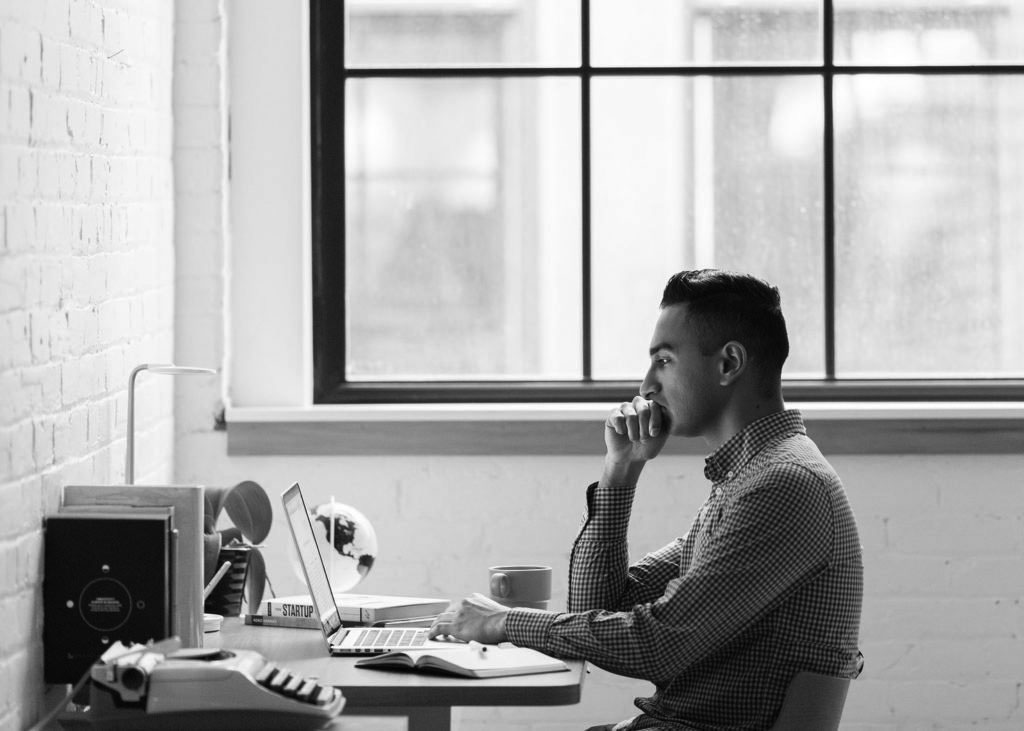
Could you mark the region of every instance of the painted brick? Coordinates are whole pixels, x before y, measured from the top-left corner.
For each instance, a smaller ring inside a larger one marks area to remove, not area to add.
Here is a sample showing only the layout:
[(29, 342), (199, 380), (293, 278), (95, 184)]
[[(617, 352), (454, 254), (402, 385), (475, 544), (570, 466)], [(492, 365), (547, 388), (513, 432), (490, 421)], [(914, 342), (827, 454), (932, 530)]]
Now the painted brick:
[(226, 71), (211, 58), (218, 49), (212, 48), (203, 52), (204, 59), (190, 59), (188, 63), (188, 83), (175, 85), (175, 100), (179, 103), (186, 105), (218, 105), (221, 99), (223, 82)]
[[(176, 28), (180, 38), (175, 50), (179, 64), (183, 58), (192, 64), (199, 63), (211, 69), (216, 70), (220, 68), (215, 59), (208, 58), (220, 53), (223, 35), (223, 29), (217, 17), (201, 19), (197, 22), (190, 22), (185, 19), (179, 19)], [(186, 76), (183, 83), (176, 83), (175, 87), (192, 88), (199, 85), (194, 83), (192, 76)], [(212, 101), (219, 102), (220, 98), (218, 94)]]
[(1, 84), (0, 89), (0, 98), (6, 108), (3, 116), (5, 120), (4, 129), (12, 138), (27, 139), (32, 128), (32, 92), (24, 87)]
[(5, 23), (0, 30), (0, 70), (5, 78), (14, 79), (30, 84), (37, 82), (40, 78), (41, 56), (41, 37), (38, 31), (20, 23)]
[(69, 9), (69, 19), (68, 23), (71, 30), (71, 38), (82, 42), (88, 46), (96, 47), (103, 45), (102, 16), (102, 10), (92, 3), (85, 0), (70, 0)]
[(31, 363), (31, 351), (29, 339), (29, 330), (27, 313), (19, 311), (12, 311), (0, 315), (0, 366), (11, 368), (25, 367)]
[(27, 205), (12, 204), (5, 206), (7, 239), (7, 247), (10, 252), (23, 252), (31, 250), (36, 236), (36, 218), (31, 207)]
[(9, 425), (24, 418), (30, 413), (31, 403), (31, 396), (21, 389), (21, 379), (19, 373), (15, 371), (0, 369), (0, 394), (4, 394), (0, 401), (0, 425)]
[(948, 638), (968, 639), (977, 638), (1000, 638), (1013, 639), (1019, 634), (1024, 611), (1018, 598), (1009, 597), (991, 598), (942, 599), (928, 598), (891, 598), (885, 597), (866, 602), (863, 615), (864, 625), (873, 628), (869, 638), (876, 640), (898, 640), (911, 638), (925, 640)]
[(44, 35), (41, 39), (41, 84), (43, 88), (54, 90), (59, 89), (61, 81), (60, 56), (59, 49), (61, 45), (60, 41)]
[(13, 197), (19, 188), (19, 165), (21, 158), (17, 157), (6, 149), (0, 149), (0, 201), (6, 201)]
[(1024, 650), (1024, 639), (948, 639), (902, 643), (899, 655), (887, 662), (875, 654), (876, 646), (871, 647), (873, 661), (871, 666), (879, 668), (872, 672), (872, 676), (891, 681), (946, 681), (953, 683), (989, 682), (1014, 677), (1022, 671), (1020, 659)]
[(33, 419), (33, 457), (35, 466), (40, 469), (44, 469), (53, 464), (55, 459), (55, 437), (54, 418), (50, 416), (44, 416)]
[(963, 728), (968, 725), (985, 726), (989, 721), (1006, 722), (1017, 713), (1019, 704), (1020, 682), (1009, 679), (963, 683), (939, 681), (919, 681), (893, 684), (889, 692), (894, 715), (906, 722), (924, 723), (937, 721), (942, 724), (941, 728)]
[(24, 293), (25, 281), (28, 276), (27, 270), (28, 262), (25, 257), (13, 257), (7, 256), (0, 265), (0, 313), (6, 313), (24, 304)]
[(182, 103), (176, 97), (175, 116), (175, 135), (181, 140), (176, 142), (176, 147), (186, 146), (191, 147), (214, 146), (220, 145), (222, 141), (225, 123), (223, 110), (214, 104), (177, 106)]
[[(951, 561), (950, 566), (950, 592), (955, 596), (994, 597), (1004, 597), (1009, 596), (1024, 597), (1024, 556), (1018, 554), (990, 557), (968, 557)], [(1020, 527), (1022, 518), (1018, 516), (1017, 520)]]
[(961, 514), (937, 512), (912, 517), (891, 519), (889, 524), (891, 548), (896, 551), (915, 554), (938, 553), (955, 557), (966, 556), (1011, 554), (1021, 550), (1024, 539), (1018, 515), (984, 515), (968, 520)]
[(60, 367), (55, 363), (48, 363), (20, 371), (21, 392), (27, 395), (36, 413), (48, 414), (58, 410), (61, 404)]
[(8, 473), (11, 478), (18, 479), (32, 473), (34, 466), (34, 452), (33, 443), (34, 431), (31, 421), (24, 420), (5, 428), (7, 451), (10, 459)]
[(951, 579), (951, 559), (940, 556), (927, 556), (903, 555), (885, 552), (878, 554), (869, 554), (865, 561), (865, 591), (876, 596), (919, 596), (926, 595), (943, 596), (949, 594)]
[[(58, 508), (62, 486), (70, 482), (111, 481), (123, 455), (123, 418), (117, 419), (127, 380), (126, 353), (136, 358), (135, 344), (144, 342), (147, 359), (170, 360), (173, 257), (170, 217), (172, 189), (170, 152), (173, 3), (157, 0), (128, 4), (88, 0), (34, 0), (0, 5), (0, 333), (0, 491), (4, 506), (19, 506), (0, 515), (0, 599), (7, 622), (0, 628), (0, 729), (31, 726), (41, 707), (40, 627), (38, 623), (42, 516)], [(168, 420), (173, 398), (168, 390), (149, 404), (157, 423)], [(142, 316), (143, 302), (161, 328), (147, 333)], [(163, 436), (149, 445), (156, 452), (173, 448)], [(128, 326), (134, 302), (140, 314), (134, 334)], [(156, 469), (165, 471), (169, 456), (153, 454)], [(129, 238), (127, 207), (136, 209)]]

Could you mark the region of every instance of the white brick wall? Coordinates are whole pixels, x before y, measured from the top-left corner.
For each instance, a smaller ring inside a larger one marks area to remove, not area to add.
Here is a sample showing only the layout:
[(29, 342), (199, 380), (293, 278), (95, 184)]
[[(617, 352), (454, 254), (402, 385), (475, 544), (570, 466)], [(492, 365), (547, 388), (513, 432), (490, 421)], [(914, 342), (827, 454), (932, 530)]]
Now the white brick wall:
[[(71, 482), (117, 482), (122, 481), (127, 375), (135, 363), (168, 361), (172, 357), (174, 292), (171, 83), (174, 4), (165, 0), (8, 0), (0, 3), (0, 506), (0, 672), (0, 729), (15, 729), (30, 726), (40, 710), (42, 681), (41, 600), (42, 519), (59, 505), (61, 487)], [(137, 385), (137, 482), (170, 480), (173, 452), (172, 388), (167, 379), (141, 377)]]

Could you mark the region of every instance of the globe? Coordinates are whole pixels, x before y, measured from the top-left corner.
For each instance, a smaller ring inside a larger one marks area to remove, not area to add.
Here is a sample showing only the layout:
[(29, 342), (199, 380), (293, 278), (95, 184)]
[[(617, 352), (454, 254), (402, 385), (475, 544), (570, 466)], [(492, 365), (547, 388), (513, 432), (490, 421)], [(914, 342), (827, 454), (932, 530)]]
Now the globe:
[(369, 573), (377, 556), (378, 546), (375, 530), (367, 518), (357, 508), (341, 503), (332, 501), (313, 506), (310, 517), (317, 543), (334, 592), (343, 592), (351, 590)]

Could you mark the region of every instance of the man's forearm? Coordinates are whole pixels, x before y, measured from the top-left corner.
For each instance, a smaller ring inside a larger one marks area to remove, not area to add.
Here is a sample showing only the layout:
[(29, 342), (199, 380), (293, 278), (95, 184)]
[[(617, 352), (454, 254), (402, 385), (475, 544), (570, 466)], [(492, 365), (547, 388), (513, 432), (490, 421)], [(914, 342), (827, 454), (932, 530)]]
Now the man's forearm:
[(586, 518), (574, 543), (570, 557), (568, 607), (570, 611), (583, 611), (595, 608), (607, 609), (616, 606), (627, 582), (628, 550), (626, 541), (634, 491), (633, 486), (607, 487), (593, 483), (588, 489)]
[(627, 461), (619, 462), (606, 459), (599, 483), (602, 487), (635, 487), (647, 461)]

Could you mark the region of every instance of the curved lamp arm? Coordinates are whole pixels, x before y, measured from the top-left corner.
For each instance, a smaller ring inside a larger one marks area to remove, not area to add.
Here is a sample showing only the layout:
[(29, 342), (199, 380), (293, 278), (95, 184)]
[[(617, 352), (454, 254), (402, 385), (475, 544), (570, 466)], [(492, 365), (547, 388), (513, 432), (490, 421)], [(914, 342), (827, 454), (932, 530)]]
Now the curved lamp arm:
[(125, 484), (134, 484), (134, 390), (136, 377), (142, 371), (166, 375), (190, 375), (213, 374), (217, 373), (214, 369), (186, 366), (179, 366), (172, 364), (140, 364), (131, 371), (128, 383), (128, 396), (126, 430)]

